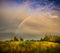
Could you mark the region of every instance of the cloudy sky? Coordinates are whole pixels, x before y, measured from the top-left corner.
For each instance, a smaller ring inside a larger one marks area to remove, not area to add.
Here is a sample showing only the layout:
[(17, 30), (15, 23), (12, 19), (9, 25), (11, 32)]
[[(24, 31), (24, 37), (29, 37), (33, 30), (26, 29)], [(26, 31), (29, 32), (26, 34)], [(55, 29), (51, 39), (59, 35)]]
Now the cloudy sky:
[(0, 2), (1, 6), (0, 4), (1, 8), (0, 6), (0, 13), (1, 11), (0, 16), (0, 40), (12, 39), (14, 36), (26, 38), (24, 39), (40, 39), (41, 36), (44, 36), (39, 34), (47, 33), (51, 33), (55, 34), (53, 33), (57, 34), (60, 33), (60, 0), (1, 0)]

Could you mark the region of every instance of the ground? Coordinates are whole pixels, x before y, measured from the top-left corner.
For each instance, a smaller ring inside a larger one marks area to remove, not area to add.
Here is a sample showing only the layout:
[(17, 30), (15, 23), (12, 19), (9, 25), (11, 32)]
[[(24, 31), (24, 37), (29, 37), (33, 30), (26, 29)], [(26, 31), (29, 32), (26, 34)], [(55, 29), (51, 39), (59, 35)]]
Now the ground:
[(0, 42), (0, 53), (60, 53), (60, 44), (58, 43), (51, 42), (43, 41), (8, 41), (4, 42)]

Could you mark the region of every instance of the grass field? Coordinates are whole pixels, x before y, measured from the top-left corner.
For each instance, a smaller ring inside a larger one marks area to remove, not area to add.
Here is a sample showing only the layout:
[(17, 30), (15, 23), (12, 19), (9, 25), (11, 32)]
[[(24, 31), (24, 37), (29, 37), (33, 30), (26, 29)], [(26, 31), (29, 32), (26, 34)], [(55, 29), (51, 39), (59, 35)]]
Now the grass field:
[(7, 42), (0, 42), (0, 53), (60, 53), (60, 44), (58, 43), (51, 42), (41, 41), (11, 41)]

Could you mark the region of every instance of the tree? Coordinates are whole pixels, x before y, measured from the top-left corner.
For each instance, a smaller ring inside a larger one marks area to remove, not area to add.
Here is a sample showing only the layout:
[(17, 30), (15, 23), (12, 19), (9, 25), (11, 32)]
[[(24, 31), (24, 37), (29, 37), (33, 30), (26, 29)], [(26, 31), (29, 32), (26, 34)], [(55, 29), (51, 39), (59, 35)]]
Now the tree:
[(42, 37), (40, 40), (40, 41), (44, 41)]
[(49, 41), (49, 37), (47, 35), (44, 37), (44, 41)]
[(24, 38), (20, 37), (20, 41), (23, 41), (23, 39)]
[(55, 36), (52, 35), (48, 35), (50, 36), (45, 36), (43, 40), (46, 41), (55, 42), (60, 43), (60, 36), (54, 35)]
[(18, 41), (19, 40), (15, 37), (14, 36), (14, 41)]

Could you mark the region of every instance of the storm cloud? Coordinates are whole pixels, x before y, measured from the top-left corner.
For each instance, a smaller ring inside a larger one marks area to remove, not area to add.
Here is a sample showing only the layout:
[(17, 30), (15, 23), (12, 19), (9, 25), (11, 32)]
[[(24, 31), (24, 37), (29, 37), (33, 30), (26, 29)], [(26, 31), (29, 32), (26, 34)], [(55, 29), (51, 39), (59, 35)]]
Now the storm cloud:
[[(55, 7), (52, 3), (48, 5), (44, 6), (41, 6), (41, 4), (38, 4), (38, 5), (37, 4), (36, 2), (27, 2), (29, 1), (22, 3), (23, 4), (18, 4), (14, 2), (4, 2), (1, 8), (0, 9), (1, 14), (0, 19), (0, 35), (1, 39), (4, 39), (5, 36), (8, 40), (9, 38), (8, 39), (9, 33), (11, 37), (16, 36), (16, 35), (21, 36), (28, 39), (29, 37), (33, 37), (36, 38), (36, 36), (38, 40), (38, 36), (39, 37), (41, 33), (60, 33), (60, 11), (56, 10), (51, 9), (53, 8), (48, 8), (53, 5), (54, 7), (55, 9)], [(33, 6), (33, 4), (36, 5), (36, 6)]]

